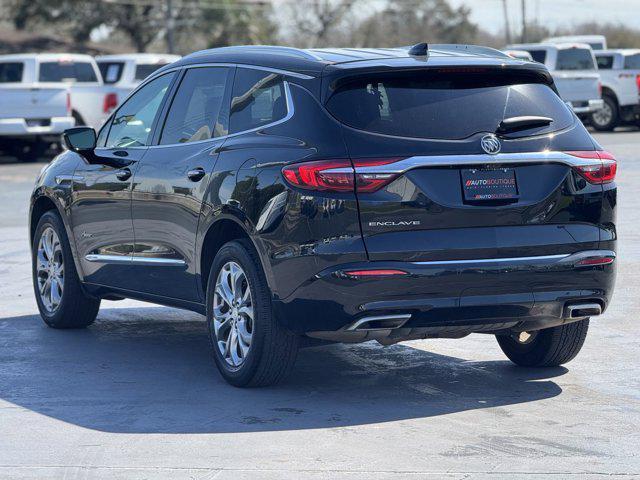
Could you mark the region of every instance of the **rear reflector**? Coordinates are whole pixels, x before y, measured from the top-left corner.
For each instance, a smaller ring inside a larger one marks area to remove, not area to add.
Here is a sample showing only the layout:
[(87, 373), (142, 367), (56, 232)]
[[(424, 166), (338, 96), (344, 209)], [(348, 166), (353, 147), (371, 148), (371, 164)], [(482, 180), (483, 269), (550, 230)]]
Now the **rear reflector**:
[(594, 160), (599, 160), (599, 162), (587, 163), (584, 165), (574, 167), (575, 170), (590, 183), (595, 184), (606, 184), (614, 181), (617, 170), (617, 163), (613, 155), (608, 152), (602, 151), (569, 151), (564, 152), (575, 157)]
[[(339, 192), (352, 192), (365, 193), (377, 191), (397, 177), (397, 174), (381, 171), (377, 173), (373, 167), (391, 164), (402, 159), (396, 157), (392, 158), (374, 158), (354, 159), (353, 163), (347, 159), (334, 159), (304, 162), (290, 165), (283, 168), (282, 172), (287, 182), (296, 187), (311, 190)], [(366, 171), (358, 171), (359, 168), (366, 168)]]
[(591, 257), (589, 258), (585, 258), (577, 262), (576, 262), (575, 266), (590, 266), (605, 265), (613, 263), (614, 259), (613, 257)]
[(118, 103), (117, 94), (112, 92), (113, 93), (107, 93), (104, 98), (103, 107), (103, 113), (109, 113), (118, 106)]
[(372, 270), (360, 270), (344, 271), (343, 273), (348, 276), (353, 277), (361, 277), (384, 276), (407, 275), (409, 274), (405, 271), (392, 269), (376, 269)]

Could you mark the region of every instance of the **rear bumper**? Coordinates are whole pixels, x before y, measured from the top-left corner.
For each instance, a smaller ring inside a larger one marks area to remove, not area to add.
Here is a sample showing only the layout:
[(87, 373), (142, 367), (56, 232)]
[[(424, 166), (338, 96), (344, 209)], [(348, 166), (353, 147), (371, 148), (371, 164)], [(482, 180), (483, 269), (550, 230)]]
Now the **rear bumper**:
[(577, 114), (587, 114), (592, 113), (604, 107), (604, 101), (601, 99), (590, 99), (592, 100), (577, 102), (571, 102), (572, 107), (573, 111)]
[(8, 118), (0, 119), (0, 137), (16, 137), (39, 136), (58, 135), (62, 133), (67, 129), (75, 126), (75, 119), (72, 117), (54, 117), (45, 119), (31, 120), (20, 118)]
[[(306, 282), (287, 298), (274, 300), (274, 314), (287, 328), (298, 333), (337, 332), (352, 329), (357, 322), (370, 317), (403, 316), (402, 327), (413, 329), (443, 327), (455, 327), (467, 332), (526, 326), (533, 330), (559, 324), (570, 316), (568, 307), (575, 304), (596, 303), (604, 310), (608, 306), (615, 280), (615, 253), (607, 250), (591, 250), (570, 254), (502, 259), (462, 260), (427, 262), (366, 262), (336, 266), (321, 272)], [(356, 278), (345, 275), (346, 271), (365, 269), (401, 270), (407, 274), (382, 277)], [(612, 263), (600, 265), (578, 265), (582, 260), (609, 257)]]

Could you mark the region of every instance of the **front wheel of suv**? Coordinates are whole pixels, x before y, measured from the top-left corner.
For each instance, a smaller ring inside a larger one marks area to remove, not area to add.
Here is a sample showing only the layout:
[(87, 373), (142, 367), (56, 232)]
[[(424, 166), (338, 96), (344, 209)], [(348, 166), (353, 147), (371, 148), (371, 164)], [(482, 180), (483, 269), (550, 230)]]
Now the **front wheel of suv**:
[(49, 211), (41, 217), (36, 228), (32, 248), (32, 268), (34, 289), (37, 303), (42, 318), (48, 326), (60, 329), (83, 328), (93, 323), (97, 315), (100, 305), (100, 300), (87, 296), (84, 292), (76, 270), (70, 246), (63, 223), (57, 212)]
[(509, 335), (496, 335), (497, 341), (503, 351), (510, 360), (519, 366), (532, 367), (549, 367), (558, 366), (568, 362), (575, 358), (583, 346), (588, 331), (589, 319), (586, 319), (568, 324), (541, 330), (528, 332), (515, 332)]
[(283, 379), (292, 369), (298, 351), (299, 337), (283, 328), (272, 315), (270, 291), (256, 251), (250, 241), (243, 239), (227, 243), (218, 251), (210, 270), (207, 287), (207, 323), (215, 361), (222, 375), (228, 383), (240, 387), (252, 387), (272, 385)]

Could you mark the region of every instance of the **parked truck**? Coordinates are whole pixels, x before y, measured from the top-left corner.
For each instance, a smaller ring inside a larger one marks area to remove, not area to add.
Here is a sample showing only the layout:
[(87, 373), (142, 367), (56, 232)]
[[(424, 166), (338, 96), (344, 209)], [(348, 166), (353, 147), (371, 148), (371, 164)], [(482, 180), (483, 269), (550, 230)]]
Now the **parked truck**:
[(574, 35), (572, 36), (565, 36), (549, 37), (543, 40), (542, 43), (552, 43), (556, 44), (561, 43), (579, 43), (588, 44), (594, 51), (607, 49), (607, 43), (605, 35)]
[(601, 77), (602, 86), (603, 108), (591, 114), (591, 123), (596, 130), (608, 131), (612, 130), (621, 123), (637, 123), (640, 119), (640, 49), (612, 49), (595, 52), (598, 67)]
[(0, 150), (23, 161), (33, 161), (42, 156), (51, 144), (60, 142), (60, 136), (65, 129), (73, 127), (75, 123), (71, 109), (71, 95), (69, 86), (65, 84), (36, 81), (36, 62), (20, 57), (5, 57), (0, 57)]
[(530, 53), (534, 61), (545, 64), (553, 77), (558, 91), (562, 99), (570, 105), (576, 114), (582, 118), (587, 118), (594, 112), (602, 108), (601, 88), (600, 75), (597, 69), (594, 53), (588, 44), (572, 43), (542, 43), (538, 44), (518, 44), (506, 46), (510, 50), (524, 50)]

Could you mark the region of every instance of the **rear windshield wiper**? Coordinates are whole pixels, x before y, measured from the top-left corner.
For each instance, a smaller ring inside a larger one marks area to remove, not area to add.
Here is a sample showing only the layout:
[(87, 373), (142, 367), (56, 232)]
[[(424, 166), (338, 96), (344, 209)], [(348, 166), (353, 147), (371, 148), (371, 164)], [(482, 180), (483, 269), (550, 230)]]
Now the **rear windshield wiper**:
[(518, 116), (504, 119), (499, 125), (495, 133), (503, 133), (514, 132), (547, 125), (553, 122), (552, 118), (541, 116)]

